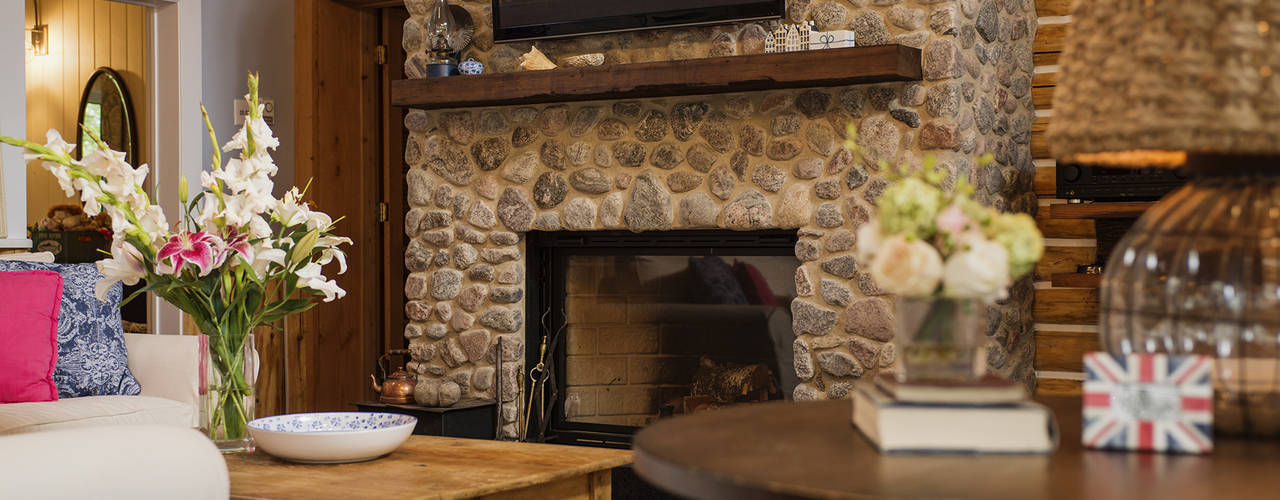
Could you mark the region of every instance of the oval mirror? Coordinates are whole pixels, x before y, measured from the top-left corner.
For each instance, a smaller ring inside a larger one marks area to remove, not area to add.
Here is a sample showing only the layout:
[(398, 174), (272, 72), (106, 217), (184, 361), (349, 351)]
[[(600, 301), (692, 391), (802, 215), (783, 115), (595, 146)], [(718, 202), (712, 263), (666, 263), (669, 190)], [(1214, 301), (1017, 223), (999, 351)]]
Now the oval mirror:
[(125, 161), (137, 163), (138, 142), (134, 111), (128, 91), (121, 75), (112, 69), (103, 67), (93, 73), (86, 84), (80, 104), (78, 122), (82, 126), (78, 128), (75, 154), (78, 159), (98, 149), (98, 145), (86, 131), (98, 137), (111, 148), (127, 154)]

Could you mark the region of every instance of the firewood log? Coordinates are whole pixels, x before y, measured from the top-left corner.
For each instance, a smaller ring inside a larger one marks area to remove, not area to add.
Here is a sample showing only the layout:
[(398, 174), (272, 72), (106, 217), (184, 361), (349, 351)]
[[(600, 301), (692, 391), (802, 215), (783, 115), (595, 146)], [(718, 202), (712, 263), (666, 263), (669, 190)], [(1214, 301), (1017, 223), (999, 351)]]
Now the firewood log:
[(708, 358), (704, 357), (694, 375), (691, 390), (691, 396), (709, 396), (717, 403), (724, 404), (742, 401), (760, 401), (760, 394), (775, 394), (777, 390), (774, 384), (771, 370), (763, 364), (741, 365), (728, 363), (720, 364)]

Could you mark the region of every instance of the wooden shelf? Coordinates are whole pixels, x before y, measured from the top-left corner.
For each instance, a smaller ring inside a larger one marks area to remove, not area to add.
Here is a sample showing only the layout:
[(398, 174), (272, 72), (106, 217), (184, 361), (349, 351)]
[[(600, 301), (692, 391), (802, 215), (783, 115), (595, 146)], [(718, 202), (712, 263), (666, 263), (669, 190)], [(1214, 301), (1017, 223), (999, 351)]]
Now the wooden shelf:
[(1050, 205), (1050, 213), (1052, 219), (1097, 219), (1120, 218), (1136, 218), (1142, 215), (1146, 210), (1155, 205), (1155, 202), (1093, 202), (1095, 203), (1063, 204), (1056, 204)]
[(1051, 276), (1051, 282), (1053, 287), (1066, 288), (1098, 288), (1100, 285), (1101, 274), (1063, 273), (1056, 273)]
[(392, 105), (424, 109), (464, 108), (580, 101), (696, 95), (792, 88), (835, 86), (922, 79), (921, 51), (911, 46), (888, 45), (644, 63), (435, 78), (399, 80), (392, 83)]

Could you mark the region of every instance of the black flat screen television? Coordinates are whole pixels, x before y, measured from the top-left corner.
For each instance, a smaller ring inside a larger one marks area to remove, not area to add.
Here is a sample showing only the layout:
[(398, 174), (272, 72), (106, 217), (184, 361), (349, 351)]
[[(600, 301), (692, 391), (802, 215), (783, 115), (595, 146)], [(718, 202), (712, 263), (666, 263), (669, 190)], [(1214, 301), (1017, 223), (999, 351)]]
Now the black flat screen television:
[(624, 31), (780, 18), (785, 13), (785, 0), (492, 0), (494, 39), (498, 42), (525, 41)]

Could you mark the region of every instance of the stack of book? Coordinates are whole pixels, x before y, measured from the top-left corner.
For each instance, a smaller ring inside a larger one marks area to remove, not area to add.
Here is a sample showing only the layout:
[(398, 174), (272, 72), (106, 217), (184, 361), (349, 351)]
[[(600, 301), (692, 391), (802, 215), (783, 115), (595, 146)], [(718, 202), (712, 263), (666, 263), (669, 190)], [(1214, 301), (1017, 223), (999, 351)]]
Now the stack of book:
[(882, 373), (872, 381), (862, 381), (855, 386), (852, 422), (881, 452), (1004, 453), (1049, 453), (1057, 446), (1057, 433), (1052, 414), (1048, 409), (1029, 400), (1023, 387), (1018, 383), (990, 375), (975, 382), (904, 383), (891, 374)]

